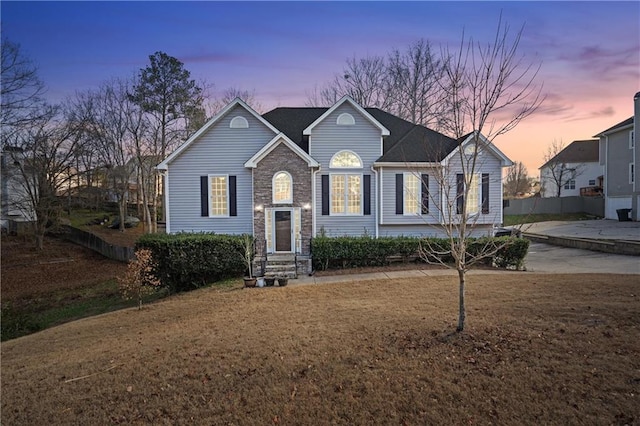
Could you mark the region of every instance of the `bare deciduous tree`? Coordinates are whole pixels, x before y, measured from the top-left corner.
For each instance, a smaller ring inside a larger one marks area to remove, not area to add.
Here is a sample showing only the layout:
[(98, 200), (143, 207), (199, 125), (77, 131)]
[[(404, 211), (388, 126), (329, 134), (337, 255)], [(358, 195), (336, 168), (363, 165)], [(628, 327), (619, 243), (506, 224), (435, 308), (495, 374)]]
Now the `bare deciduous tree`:
[(15, 200), (16, 207), (24, 211), (26, 216), (33, 219), (36, 249), (42, 250), (45, 232), (55, 225), (62, 209), (62, 204), (59, 195), (67, 191), (71, 180), (76, 177), (72, 171), (74, 154), (82, 140), (82, 132), (86, 122), (86, 116), (77, 115), (68, 109), (57, 106), (43, 106), (44, 110), (38, 112), (38, 119), (31, 122), (29, 126), (21, 126), (13, 138), (13, 149), (8, 154), (5, 149), (5, 155), (11, 155), (11, 161), (19, 178), (15, 181), (20, 187), (20, 197)]
[(444, 65), (446, 61), (435, 54), (430, 43), (423, 38), (409, 45), (405, 52), (395, 48), (389, 56), (388, 64), (386, 69), (390, 112), (413, 123), (420, 124), (437, 130), (442, 128), (448, 115), (446, 109), (447, 105), (444, 99), (446, 91), (442, 86), (444, 74)]
[(570, 166), (562, 154), (565, 148), (563, 141), (554, 140), (548, 147), (543, 158), (545, 162), (541, 169), (541, 191), (545, 196), (547, 192), (552, 192), (556, 197), (560, 197), (564, 186), (570, 184), (573, 180), (584, 172), (584, 165), (578, 165)]
[[(444, 66), (445, 73), (441, 85), (446, 94), (444, 100), (448, 114), (446, 130), (457, 140), (457, 148), (433, 172), (443, 194), (433, 203), (440, 212), (443, 230), (449, 241), (447, 252), (453, 259), (453, 267), (458, 272), (459, 284), (459, 311), (457, 331), (464, 330), (466, 314), (465, 299), (466, 274), (475, 263), (494, 255), (501, 248), (492, 242), (479, 249), (469, 250), (470, 239), (478, 234), (476, 229), (481, 220), (486, 200), (482, 199), (481, 185), (492, 184), (483, 180), (490, 179), (501, 185), (501, 173), (486, 177), (481, 174), (483, 162), (488, 161), (487, 152), (492, 149), (495, 138), (506, 133), (535, 111), (542, 100), (539, 87), (534, 84), (539, 67), (526, 61), (517, 53), (523, 29), (510, 36), (510, 27), (499, 19), (494, 39), (489, 43), (483, 44), (463, 35), (457, 52), (444, 47), (442, 56), (448, 58)], [(427, 245), (422, 252), (426, 261), (433, 261), (429, 253), (443, 249)]]
[(506, 178), (505, 176), (504, 191), (504, 195), (507, 197), (515, 197), (519, 194), (523, 194), (529, 191), (531, 179), (528, 176), (528, 172), (523, 163), (518, 161), (508, 168)]
[(39, 78), (37, 72), (37, 68), (33, 62), (21, 52), (19, 45), (3, 37), (1, 46), (0, 93), (0, 117), (2, 124), (2, 145), (11, 144), (11, 139), (20, 128), (37, 122), (47, 114), (47, 108), (44, 108), (43, 96), (45, 91), (45, 86)]

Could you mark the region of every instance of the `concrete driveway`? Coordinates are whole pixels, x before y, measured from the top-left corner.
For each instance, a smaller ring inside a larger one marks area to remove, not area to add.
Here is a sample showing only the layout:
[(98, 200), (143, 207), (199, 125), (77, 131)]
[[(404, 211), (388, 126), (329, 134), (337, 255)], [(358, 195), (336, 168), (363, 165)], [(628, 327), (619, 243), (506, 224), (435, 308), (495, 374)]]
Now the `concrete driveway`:
[(526, 270), (530, 272), (557, 273), (601, 273), (640, 274), (640, 257), (612, 254), (550, 245), (542, 243), (532, 243), (525, 259)]

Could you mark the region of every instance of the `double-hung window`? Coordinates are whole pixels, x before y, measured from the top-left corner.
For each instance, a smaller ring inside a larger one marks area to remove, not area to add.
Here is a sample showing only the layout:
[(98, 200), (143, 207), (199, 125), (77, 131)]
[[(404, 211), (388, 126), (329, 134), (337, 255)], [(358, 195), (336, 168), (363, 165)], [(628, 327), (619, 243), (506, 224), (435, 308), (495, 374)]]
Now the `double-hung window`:
[(200, 177), (201, 216), (206, 217), (220, 217), (237, 216), (236, 176), (222, 175), (206, 175)]
[(421, 214), (422, 208), (421, 188), (422, 184), (420, 179), (415, 173), (404, 173), (404, 202), (403, 215), (417, 215)]
[(209, 176), (210, 184), (210, 216), (228, 216), (228, 208), (229, 202), (228, 197), (227, 176)]
[[(342, 172), (330, 173), (330, 211), (332, 215), (359, 215), (363, 214), (363, 207), (362, 203), (363, 195), (363, 175), (360, 173)], [(361, 169), (363, 166), (362, 160), (352, 151), (344, 150), (336, 153), (330, 160), (330, 168), (335, 169)]]
[(362, 214), (362, 174), (331, 174), (331, 214), (338, 214), (357, 215)]

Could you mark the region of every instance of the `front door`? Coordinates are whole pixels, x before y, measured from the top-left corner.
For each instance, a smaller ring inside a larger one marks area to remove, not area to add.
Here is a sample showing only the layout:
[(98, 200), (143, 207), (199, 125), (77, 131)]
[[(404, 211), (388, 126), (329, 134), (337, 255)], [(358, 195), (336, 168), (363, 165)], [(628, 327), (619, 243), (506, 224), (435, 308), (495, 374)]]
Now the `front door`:
[(292, 241), (291, 237), (292, 233), (291, 224), (291, 210), (284, 210), (280, 211), (275, 211), (275, 252), (288, 252), (292, 251)]

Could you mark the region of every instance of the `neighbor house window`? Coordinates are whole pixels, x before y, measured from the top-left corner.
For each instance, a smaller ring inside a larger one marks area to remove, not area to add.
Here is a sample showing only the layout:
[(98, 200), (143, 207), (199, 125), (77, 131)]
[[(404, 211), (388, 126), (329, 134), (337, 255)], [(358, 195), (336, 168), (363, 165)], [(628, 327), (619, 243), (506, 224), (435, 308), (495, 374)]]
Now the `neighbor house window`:
[(330, 168), (362, 168), (363, 164), (359, 156), (357, 156), (354, 152), (345, 150), (337, 153), (331, 158), (330, 163)]
[(629, 134), (629, 148), (631, 149), (634, 147), (635, 143), (635, 134), (634, 130), (631, 130)]
[(570, 180), (564, 185), (564, 189), (568, 190), (572, 189), (571, 190), (575, 189), (575, 180), (573, 179), (571, 180)]
[(632, 184), (634, 183), (635, 177), (634, 163), (630, 163), (629, 166), (629, 183)]
[(247, 128), (249, 127), (248, 122), (244, 117), (240, 116), (236, 116), (231, 120), (230, 124), (230, 128)]
[(595, 186), (596, 182), (595, 180), (589, 180), (588, 183), (589, 186)]
[(292, 203), (292, 179), (290, 174), (286, 172), (282, 171), (274, 175), (272, 184), (273, 188), (273, 203)]
[(211, 207), (210, 216), (228, 216), (228, 199), (227, 176), (209, 176), (210, 184), (210, 205)]
[(331, 182), (331, 214), (340, 214), (355, 215), (362, 214), (362, 175), (358, 174), (330, 174)]

